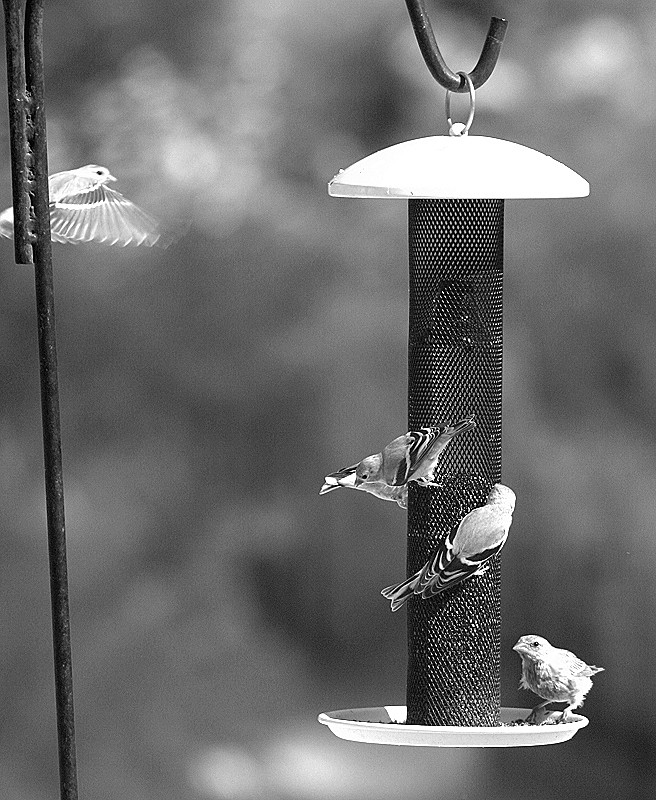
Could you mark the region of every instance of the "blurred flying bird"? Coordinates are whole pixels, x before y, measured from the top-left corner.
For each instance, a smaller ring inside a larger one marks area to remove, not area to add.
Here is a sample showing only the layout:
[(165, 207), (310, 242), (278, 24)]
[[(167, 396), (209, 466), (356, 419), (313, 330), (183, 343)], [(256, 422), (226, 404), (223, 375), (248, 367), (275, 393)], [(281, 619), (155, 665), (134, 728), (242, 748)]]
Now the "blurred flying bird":
[(570, 711), (581, 706), (586, 695), (593, 686), (591, 676), (603, 670), (603, 668), (588, 665), (568, 650), (553, 647), (545, 638), (535, 635), (527, 635), (521, 637), (513, 648), (520, 656), (522, 661), (522, 673), (519, 686), (532, 692), (545, 700), (533, 709), (526, 721), (533, 724), (539, 721), (539, 711), (552, 702), (564, 702), (568, 705), (561, 714), (560, 721), (565, 722), (571, 721)]
[(450, 532), (443, 543), (438, 546), (433, 557), (415, 574), (401, 583), (383, 589), (381, 594), (391, 601), (391, 610), (396, 612), (413, 594), (425, 599), (442, 592), (475, 575), (482, 575), (489, 569), (488, 561), (501, 550), (506, 541), (511, 523), (516, 499), (513, 490), (501, 484), (495, 484), (490, 491), (485, 505), (471, 510)]
[(404, 509), (407, 504), (407, 483), (413, 480), (423, 485), (435, 484), (435, 471), (441, 452), (453, 437), (460, 433), (475, 427), (474, 417), (470, 416), (452, 425), (442, 424), (431, 427), (423, 427), (398, 437), (391, 442), (379, 453), (367, 457), (361, 461), (327, 476), (319, 494), (324, 494), (341, 487), (362, 490), (382, 499), (395, 501)]
[[(91, 164), (79, 168), (55, 173), (49, 177), (51, 241), (67, 243), (94, 242), (106, 244), (160, 246), (164, 247), (171, 243), (171, 239), (163, 236), (159, 223), (148, 214), (107, 184), (116, 180), (106, 167)], [(11, 207), (0, 213), (0, 235), (10, 239), (13, 235), (13, 208)]]

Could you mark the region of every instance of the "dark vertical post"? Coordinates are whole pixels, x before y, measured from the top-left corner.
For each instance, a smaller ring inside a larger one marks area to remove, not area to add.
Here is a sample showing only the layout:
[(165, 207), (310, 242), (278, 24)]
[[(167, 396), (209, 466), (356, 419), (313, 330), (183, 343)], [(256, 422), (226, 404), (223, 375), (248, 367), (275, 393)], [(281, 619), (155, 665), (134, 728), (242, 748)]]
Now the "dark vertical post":
[(33, 156), (34, 262), (40, 368), (48, 540), (49, 551), (56, 703), (59, 752), (60, 793), (62, 800), (77, 800), (77, 785), (71, 648), (61, 438), (55, 321), (54, 290), (49, 207), (47, 145), (44, 93), (43, 34), (43, 0), (27, 0), (25, 33), (27, 60), (26, 66), (27, 86), (30, 97), (31, 125), (27, 130)]
[[(484, 503), (490, 487), (501, 478), (502, 292), (503, 267), (503, 200), (409, 200), (409, 257), (410, 277), (409, 334), (409, 425), (411, 429), (475, 413), (477, 428), (455, 439), (445, 451), (439, 466), (444, 476), (442, 488), (425, 488), (410, 484), (408, 531), (408, 575), (415, 573), (428, 559), (434, 548), (469, 510)], [(500, 564), (497, 556), (487, 573), (429, 600), (413, 598), (408, 602), (408, 720), (409, 724), (482, 726), (499, 725), (500, 687)]]
[(4, 0), (7, 44), (9, 103), (11, 127), (12, 182), (14, 197), (16, 259), (18, 263), (34, 263), (40, 373), (48, 545), (49, 558), (60, 786), (60, 800), (77, 800), (77, 789), (72, 670), (60, 422), (49, 204), (46, 126), (44, 99), (43, 30), (43, 0), (26, 0), (24, 38), (21, 38), (21, 0)]
[(3, 0), (5, 24), (9, 112), (10, 146), (12, 169), (12, 187), (14, 214), (14, 225), (15, 261), (19, 264), (32, 264), (32, 251), (29, 233), (31, 153), (29, 151), (27, 132), (27, 111), (28, 99), (26, 85), (24, 40), (23, 39), (23, 0)]

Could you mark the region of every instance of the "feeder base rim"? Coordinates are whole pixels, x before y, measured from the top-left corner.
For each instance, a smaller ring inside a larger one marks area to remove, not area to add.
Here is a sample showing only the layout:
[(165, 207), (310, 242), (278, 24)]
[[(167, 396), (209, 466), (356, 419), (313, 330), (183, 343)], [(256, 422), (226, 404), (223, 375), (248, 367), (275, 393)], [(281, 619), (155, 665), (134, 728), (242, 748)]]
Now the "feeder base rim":
[(514, 725), (508, 724), (519, 719), (525, 719), (532, 709), (516, 708), (500, 708), (501, 726), (488, 727), (405, 725), (407, 706), (391, 705), (387, 706), (340, 710), (321, 713), (317, 718), (320, 723), (328, 726), (334, 735), (343, 739), (368, 743), (413, 746), (452, 747), (515, 747), (554, 744), (569, 740), (582, 728), (588, 725), (589, 720), (583, 716), (573, 713), (571, 722), (540, 725)]

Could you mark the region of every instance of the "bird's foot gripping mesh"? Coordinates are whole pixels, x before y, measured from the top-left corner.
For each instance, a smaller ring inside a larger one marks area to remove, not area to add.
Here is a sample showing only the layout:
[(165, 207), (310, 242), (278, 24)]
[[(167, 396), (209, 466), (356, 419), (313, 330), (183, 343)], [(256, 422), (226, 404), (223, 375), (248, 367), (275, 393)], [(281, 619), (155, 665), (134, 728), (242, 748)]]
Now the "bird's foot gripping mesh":
[[(409, 209), (410, 312), (409, 317), (409, 425), (410, 429), (475, 415), (476, 428), (457, 437), (445, 450), (439, 465), (438, 487), (410, 486), (408, 524), (408, 576), (420, 569), (449, 531), (471, 509), (484, 504), (491, 485), (500, 479), (501, 459), (502, 286), (503, 270), (503, 200), (410, 200)], [(499, 724), (500, 688), (500, 568), (498, 556), (491, 560), (489, 570), (431, 599), (411, 598), (408, 604), (408, 648), (407, 721), (411, 724), (438, 725), (493, 726)]]

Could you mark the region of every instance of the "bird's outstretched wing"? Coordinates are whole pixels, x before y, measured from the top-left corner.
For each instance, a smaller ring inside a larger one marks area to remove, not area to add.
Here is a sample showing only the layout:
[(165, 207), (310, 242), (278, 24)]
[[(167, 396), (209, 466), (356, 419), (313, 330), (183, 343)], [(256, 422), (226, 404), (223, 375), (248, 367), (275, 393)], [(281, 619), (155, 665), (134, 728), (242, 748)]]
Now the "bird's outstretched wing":
[(117, 191), (103, 184), (85, 188), (78, 185), (76, 181), (72, 181), (66, 186), (56, 187), (58, 191), (53, 192), (54, 199), (50, 205), (51, 236), (53, 241), (68, 243), (95, 242), (125, 246), (130, 245), (167, 246), (171, 240), (164, 236), (159, 224), (156, 220)]
[(13, 222), (14, 217), (13, 212), (13, 208), (11, 206), (0, 213), (0, 236), (7, 238), (12, 238), (14, 229)]

